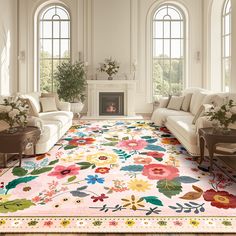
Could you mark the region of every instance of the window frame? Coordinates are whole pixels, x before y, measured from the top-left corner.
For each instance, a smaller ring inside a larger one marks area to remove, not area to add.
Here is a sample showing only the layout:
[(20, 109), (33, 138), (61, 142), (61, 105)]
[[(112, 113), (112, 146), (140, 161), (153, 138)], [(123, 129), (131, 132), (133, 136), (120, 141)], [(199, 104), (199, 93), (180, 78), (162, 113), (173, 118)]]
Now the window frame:
[[(154, 93), (154, 79), (153, 74), (154, 48), (154, 40), (158, 38), (154, 38), (154, 22), (158, 22), (156, 21), (162, 22), (163, 26), (162, 33), (163, 37), (159, 39), (161, 39), (163, 43), (162, 52), (164, 52), (164, 40), (168, 39), (164, 36), (164, 22), (166, 21), (170, 22), (170, 37), (168, 38), (170, 41), (169, 51), (170, 57), (164, 59), (164, 57), (160, 60), (167, 61), (165, 60), (170, 61), (170, 65), (171, 65), (171, 61), (177, 59), (178, 61), (182, 61), (182, 68), (183, 66), (182, 75), (182, 89), (186, 88), (187, 82), (186, 78), (187, 72), (187, 62), (186, 64), (187, 58), (187, 27), (186, 16), (185, 12), (182, 8), (181, 6), (172, 3), (166, 2), (162, 4), (161, 4), (154, 9), (152, 16), (152, 23), (151, 40), (152, 40), (151, 44), (151, 48), (152, 52), (151, 51), (152, 60), (151, 58), (152, 67), (151, 71), (152, 81), (152, 90), (153, 92), (152, 97), (159, 96), (159, 93), (158, 95)], [(177, 14), (181, 14), (179, 19), (171, 19), (167, 20), (163, 19), (168, 15), (164, 15), (162, 19), (155, 19), (155, 17), (162, 8), (167, 8), (168, 10), (168, 6), (169, 7), (176, 11)], [(171, 53), (172, 49), (171, 46), (171, 42), (171, 41), (175, 39), (177, 39), (181, 41), (179, 42), (184, 44), (180, 47), (180, 55), (182, 54), (183, 56), (179, 58), (171, 57)], [(171, 22), (173, 22), (176, 21), (182, 23), (182, 33), (180, 30), (180, 36), (179, 38), (173, 37), (171, 37)], [(168, 92), (171, 93), (170, 89)], [(162, 95), (161, 93), (160, 96)]]
[[(223, 4), (221, 18), (221, 62), (221, 90), (225, 92), (226, 92), (230, 92), (231, 76), (231, 67), (232, 55), (231, 51), (232, 47), (232, 6), (231, 0), (225, 0)], [(229, 79), (229, 90), (227, 91), (226, 88), (226, 72), (225, 61), (228, 60), (229, 60), (229, 72), (230, 70)], [(229, 56), (225, 56), (225, 46), (226, 46), (225, 42), (226, 37), (229, 37), (229, 49), (228, 47), (229, 52)], [(226, 32), (225, 25), (225, 21), (227, 16), (229, 16), (229, 30), (228, 34), (224, 33)], [(230, 5), (230, 9), (227, 13), (226, 10), (229, 3)]]
[[(36, 41), (37, 59), (37, 91), (41, 91), (41, 87), (40, 85), (41, 81), (40, 74), (40, 64), (41, 60), (40, 53), (41, 49), (40, 48), (40, 40), (42, 39), (40, 33), (41, 17), (44, 12), (52, 7), (58, 6), (65, 9), (68, 15), (68, 20), (58, 20), (61, 21), (68, 21), (69, 23), (69, 38), (65, 38), (68, 39), (69, 41), (69, 50), (70, 56), (68, 59), (68, 61), (72, 61), (72, 19), (72, 15), (68, 7), (65, 5), (61, 3), (53, 2), (55, 3), (50, 3), (46, 5), (41, 8), (37, 15), (37, 19), (36, 23), (37, 31), (36, 30), (37, 37)], [(53, 59), (53, 53), (51, 58), (48, 58), (43, 60), (47, 60), (51, 59), (53, 63), (53, 60), (61, 60), (61, 57)], [(54, 37), (53, 36), (53, 30), (52, 32), (52, 37), (48, 39), (50, 39), (53, 41)], [(52, 84), (52, 88), (50, 92), (53, 92), (53, 82)], [(52, 22), (53, 20), (51, 19), (49, 20), (45, 20)], [(59, 36), (59, 41), (64, 38), (60, 38)], [(53, 51), (53, 43), (52, 44), (52, 53)], [(54, 21), (59, 21), (57, 20), (56, 20)], [(53, 71), (53, 66), (52, 69)]]

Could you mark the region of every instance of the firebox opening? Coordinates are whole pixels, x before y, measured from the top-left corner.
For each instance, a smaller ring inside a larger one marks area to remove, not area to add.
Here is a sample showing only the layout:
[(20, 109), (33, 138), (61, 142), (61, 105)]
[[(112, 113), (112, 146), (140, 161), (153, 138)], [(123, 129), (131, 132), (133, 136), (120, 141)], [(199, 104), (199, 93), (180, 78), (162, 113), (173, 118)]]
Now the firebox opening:
[(122, 92), (100, 92), (99, 95), (99, 115), (110, 116), (120, 115), (124, 115), (124, 93)]

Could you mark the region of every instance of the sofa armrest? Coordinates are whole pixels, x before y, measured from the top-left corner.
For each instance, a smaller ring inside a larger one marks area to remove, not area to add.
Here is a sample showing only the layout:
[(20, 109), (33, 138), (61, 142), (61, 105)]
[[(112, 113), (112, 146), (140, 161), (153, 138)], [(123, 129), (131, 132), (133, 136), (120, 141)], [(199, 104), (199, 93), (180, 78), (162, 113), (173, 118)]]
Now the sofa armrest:
[(209, 117), (205, 116), (201, 116), (203, 117), (199, 117), (197, 120), (195, 126), (196, 124), (196, 131), (198, 134), (198, 130), (201, 128), (213, 127), (213, 122), (209, 120)]
[(41, 132), (42, 133), (44, 129), (43, 122), (43, 120), (38, 117), (30, 116), (29, 115), (27, 126), (35, 126), (39, 128)]
[(59, 110), (64, 111), (70, 111), (71, 109), (71, 104), (68, 102), (62, 102), (60, 101), (58, 105), (59, 105), (58, 109), (59, 107)]

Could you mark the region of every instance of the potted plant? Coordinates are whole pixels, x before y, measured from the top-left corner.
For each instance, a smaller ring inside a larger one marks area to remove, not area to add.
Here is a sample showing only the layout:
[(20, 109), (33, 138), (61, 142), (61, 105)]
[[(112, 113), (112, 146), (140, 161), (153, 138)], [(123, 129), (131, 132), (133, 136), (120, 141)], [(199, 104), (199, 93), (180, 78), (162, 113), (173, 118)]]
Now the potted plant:
[(59, 96), (59, 98), (71, 103), (71, 112), (79, 114), (83, 108), (84, 104), (83, 103), (85, 99), (86, 79), (86, 75), (83, 62), (76, 61), (75, 63), (68, 61), (69, 62), (64, 62), (56, 68), (59, 68), (55, 74), (55, 77), (57, 81), (58, 87), (57, 92)]
[(112, 80), (113, 79), (112, 75), (114, 75), (118, 73), (119, 67), (120, 67), (118, 62), (115, 60), (114, 60), (110, 57), (111, 58), (106, 58), (104, 62), (102, 63), (100, 63), (100, 68), (99, 66), (98, 71), (107, 73), (108, 77), (108, 80)]

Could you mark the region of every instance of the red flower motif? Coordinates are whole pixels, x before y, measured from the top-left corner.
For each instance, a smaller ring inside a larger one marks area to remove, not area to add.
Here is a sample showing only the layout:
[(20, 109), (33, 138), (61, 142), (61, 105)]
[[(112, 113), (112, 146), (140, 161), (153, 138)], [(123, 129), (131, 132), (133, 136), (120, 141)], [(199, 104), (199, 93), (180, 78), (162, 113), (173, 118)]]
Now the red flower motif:
[(219, 208), (229, 209), (230, 208), (236, 208), (236, 196), (228, 193), (229, 192), (223, 191), (216, 191), (212, 189), (208, 190), (203, 194), (203, 196), (206, 201), (210, 201), (212, 206)]
[(104, 198), (105, 199), (109, 197), (104, 194), (99, 195), (101, 196), (93, 196), (90, 198), (94, 200), (92, 201), (95, 202), (99, 201), (103, 202)]
[(142, 174), (150, 179), (162, 180), (163, 179), (171, 180), (179, 176), (179, 174), (178, 176), (179, 170), (175, 167), (167, 165), (159, 164), (150, 164), (144, 166)]
[(51, 227), (53, 224), (53, 222), (51, 221), (45, 221), (44, 223), (44, 227), (45, 226)]
[(164, 144), (177, 145), (181, 143), (175, 138), (164, 138), (160, 141)]
[(97, 168), (95, 171), (95, 173), (97, 173), (104, 174), (109, 173), (110, 168), (104, 167), (99, 167), (101, 168)]
[(161, 127), (160, 130), (161, 131), (165, 133), (166, 133), (170, 134), (171, 132), (165, 127)]
[(59, 179), (69, 176), (73, 175), (77, 175), (79, 170), (80, 170), (80, 167), (78, 167), (75, 165), (71, 165), (67, 167), (61, 165), (57, 165), (59, 166), (56, 166), (52, 172), (47, 175), (50, 176), (54, 176), (58, 178)]
[(162, 159), (164, 155), (163, 153), (155, 152), (147, 152), (146, 155), (150, 156), (156, 159)]
[(96, 140), (93, 138), (75, 138), (77, 139), (73, 139), (69, 141), (69, 145), (72, 146), (82, 146), (91, 144)]
[(133, 151), (140, 150), (146, 147), (149, 144), (144, 140), (138, 140), (132, 139), (134, 140), (124, 140), (120, 142), (117, 146), (122, 148), (122, 147), (130, 151)]

